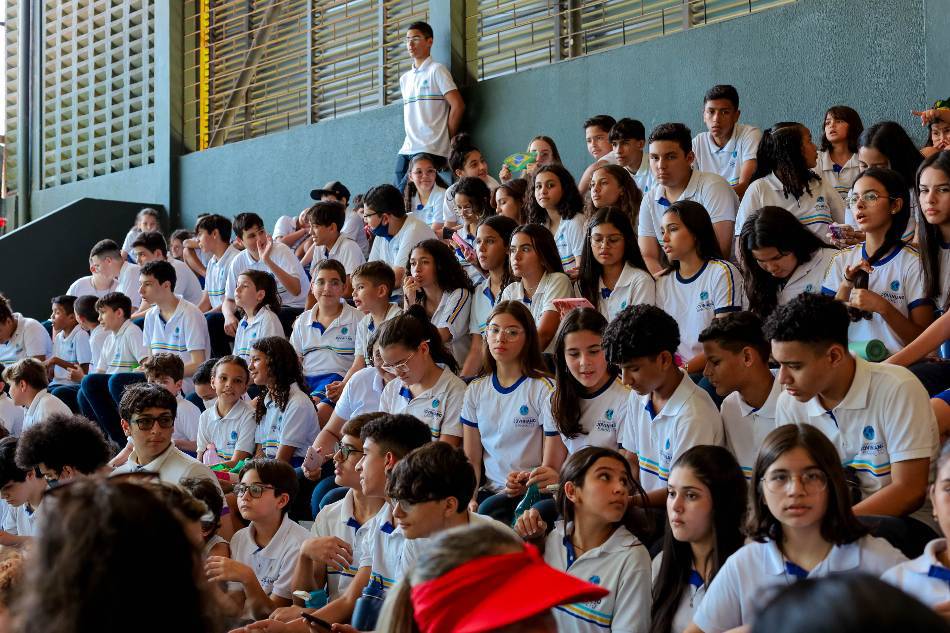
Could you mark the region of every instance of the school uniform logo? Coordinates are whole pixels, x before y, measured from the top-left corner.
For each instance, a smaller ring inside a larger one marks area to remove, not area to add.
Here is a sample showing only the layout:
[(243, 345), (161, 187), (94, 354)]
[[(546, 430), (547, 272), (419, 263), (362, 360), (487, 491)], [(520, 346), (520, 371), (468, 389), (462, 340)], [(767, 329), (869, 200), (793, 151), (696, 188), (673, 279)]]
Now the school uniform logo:
[(628, 304), (626, 300), (622, 301), (620, 308), (622, 310), (626, 308)]
[(804, 291), (807, 293), (811, 293), (815, 290), (813, 284), (809, 283), (805, 287)]
[(899, 291), (900, 287), (900, 282), (897, 280), (893, 280), (890, 284), (890, 289), (895, 292)]
[(876, 431), (874, 427), (870, 425), (866, 425), (862, 430), (863, 441), (860, 450), (861, 454), (867, 456), (873, 456), (885, 454), (887, 450), (886, 441), (876, 439)]
[(348, 329), (345, 325), (341, 330), (341, 333), (344, 335), (348, 334)]
[(818, 196), (816, 200), (815, 209), (817, 211), (829, 211), (829, 208), (825, 200), (824, 196)]
[(612, 421), (613, 416), (614, 414), (614, 410), (610, 408), (608, 408), (605, 413), (605, 416), (608, 421)]
[(439, 409), (441, 402), (439, 399), (436, 398), (431, 401), (431, 408), (428, 407), (423, 410), (423, 416), (427, 418), (442, 419), (443, 413)]
[(530, 410), (526, 403), (520, 406), (519, 411), (519, 417), (515, 418), (514, 425), (521, 428), (531, 428), (538, 426), (537, 416), (529, 416)]
[(870, 441), (874, 439), (875, 433), (873, 427), (869, 426), (865, 426), (863, 430), (863, 435), (865, 439)]
[(519, 413), (523, 416), (528, 414), (529, 410), (528, 406), (524, 403), (519, 409)]
[(699, 297), (701, 301), (697, 304), (696, 311), (701, 312), (708, 310), (712, 310), (714, 307), (713, 302), (709, 299), (709, 295), (708, 291), (701, 291)]
[(433, 399), (432, 402), (432, 407), (434, 408), (438, 408), (440, 403), (441, 402), (437, 399)]

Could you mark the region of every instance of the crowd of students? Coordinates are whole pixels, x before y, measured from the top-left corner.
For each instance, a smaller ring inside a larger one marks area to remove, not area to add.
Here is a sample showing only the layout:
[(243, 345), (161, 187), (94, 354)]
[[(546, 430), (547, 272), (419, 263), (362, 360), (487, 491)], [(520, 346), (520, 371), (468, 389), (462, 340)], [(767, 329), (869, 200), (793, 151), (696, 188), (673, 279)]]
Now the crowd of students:
[(406, 142), (398, 153), (395, 181), (354, 196), (337, 180), (311, 192), (312, 206), (278, 220), (272, 232), (254, 212), (201, 215), (193, 230), (163, 235), (161, 214), (143, 208), (122, 244), (105, 238), (89, 250), (90, 271), (53, 300), (48, 324), (20, 314), (0, 295), (0, 508), (0, 541), (20, 563), (0, 562), (0, 602), (12, 603), (12, 631), (94, 630), (105, 613), (117, 623), (143, 620), (134, 600), (120, 600), (131, 563), (162, 592), (145, 630), (396, 631), (530, 631), (717, 632), (767, 622), (777, 631), (789, 596), (822, 591), (824, 576), (857, 571), (882, 579), (927, 605), (919, 621), (946, 628), (950, 610), (950, 443), (950, 365), (934, 355), (949, 334), (950, 111), (942, 101), (918, 116), (931, 132), (923, 150), (893, 121), (864, 127), (857, 110), (830, 106), (818, 144), (801, 122), (779, 122), (763, 131), (740, 121), (739, 94), (731, 85), (713, 86), (702, 99), (706, 131), (694, 136), (683, 123), (662, 123), (648, 133), (636, 119), (593, 116), (581, 125), (593, 161), (578, 180), (563, 165), (554, 139), (538, 135), (494, 177), (471, 136), (457, 133), (465, 106), (445, 67), (431, 60), (432, 28), (415, 22), (406, 34), (413, 67), (403, 78)]

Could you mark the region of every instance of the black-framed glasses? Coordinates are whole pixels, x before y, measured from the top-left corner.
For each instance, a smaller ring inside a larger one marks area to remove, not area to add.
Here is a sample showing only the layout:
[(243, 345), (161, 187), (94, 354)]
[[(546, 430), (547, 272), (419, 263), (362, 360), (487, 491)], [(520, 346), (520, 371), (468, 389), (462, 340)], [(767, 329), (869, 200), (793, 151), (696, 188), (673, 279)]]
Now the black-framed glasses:
[(144, 431), (150, 431), (156, 422), (157, 422), (160, 428), (169, 429), (174, 427), (175, 417), (169, 413), (154, 417), (148, 416), (134, 416), (131, 421), (138, 426), (138, 428)]
[(364, 453), (364, 451), (344, 444), (341, 442), (337, 442), (334, 448), (334, 452), (341, 454), (342, 461), (346, 461), (350, 455), (355, 453), (362, 454)]
[(258, 483), (245, 484), (241, 483), (233, 486), (233, 491), (236, 496), (241, 496), (248, 492), (251, 497), (257, 499), (262, 497), (265, 490), (274, 489), (273, 485)]

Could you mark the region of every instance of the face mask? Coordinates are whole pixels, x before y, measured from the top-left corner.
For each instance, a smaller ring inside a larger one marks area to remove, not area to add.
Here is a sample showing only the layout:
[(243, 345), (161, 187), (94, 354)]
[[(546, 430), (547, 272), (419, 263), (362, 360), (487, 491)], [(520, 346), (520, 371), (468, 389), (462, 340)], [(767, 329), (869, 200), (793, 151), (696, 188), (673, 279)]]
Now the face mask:
[(393, 236), (389, 234), (387, 225), (381, 223), (372, 231), (375, 236), (381, 237), (388, 240), (392, 240)]

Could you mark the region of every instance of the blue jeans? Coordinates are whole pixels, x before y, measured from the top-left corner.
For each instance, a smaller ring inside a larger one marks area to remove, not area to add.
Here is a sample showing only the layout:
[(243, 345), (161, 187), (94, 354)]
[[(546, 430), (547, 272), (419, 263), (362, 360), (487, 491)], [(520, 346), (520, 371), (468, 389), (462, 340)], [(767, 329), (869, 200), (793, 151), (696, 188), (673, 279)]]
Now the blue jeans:
[(79, 413), (78, 396), (80, 385), (49, 385), (49, 392), (55, 396), (68, 406), (73, 413)]
[(143, 373), (132, 373), (104, 374), (95, 373), (85, 376), (82, 381), (77, 396), (77, 401), (80, 412), (86, 417), (98, 423), (106, 435), (121, 446), (126, 443), (125, 435), (121, 428), (118, 407), (122, 392), (126, 385), (146, 381)]

